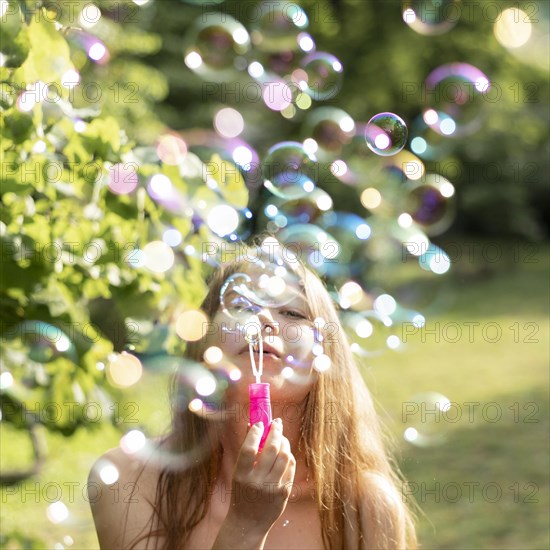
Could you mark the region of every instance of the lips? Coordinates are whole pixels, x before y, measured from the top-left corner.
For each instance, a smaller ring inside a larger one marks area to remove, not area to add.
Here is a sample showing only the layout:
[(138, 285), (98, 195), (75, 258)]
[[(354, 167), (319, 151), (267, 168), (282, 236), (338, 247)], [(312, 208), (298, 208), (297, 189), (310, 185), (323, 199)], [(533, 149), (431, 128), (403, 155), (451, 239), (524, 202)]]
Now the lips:
[[(278, 350), (264, 341), (263, 344), (263, 351), (264, 355), (270, 354), (280, 359), (281, 355)], [(249, 351), (249, 347), (248, 345), (239, 353), (241, 354), (248, 353)], [(256, 350), (254, 350), (255, 353), (259, 353), (259, 348)]]

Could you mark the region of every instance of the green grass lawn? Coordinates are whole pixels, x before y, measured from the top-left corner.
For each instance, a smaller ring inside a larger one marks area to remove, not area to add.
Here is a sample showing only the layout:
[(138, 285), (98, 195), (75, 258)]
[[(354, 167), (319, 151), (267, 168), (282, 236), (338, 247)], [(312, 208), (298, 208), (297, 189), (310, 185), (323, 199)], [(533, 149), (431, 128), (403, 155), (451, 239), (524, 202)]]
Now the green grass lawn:
[[(548, 397), (549, 387), (548, 248), (538, 251), (535, 263), (500, 262), (484, 266), (460, 262), (448, 277), (453, 300), (449, 308), (427, 319), (426, 330), (408, 331), (404, 348), (369, 360), (364, 364), (365, 377), (377, 401), (382, 416), (397, 445), (397, 457), (409, 484), (403, 486), (402, 499), (415, 499), (422, 510), (418, 522), (420, 547), (434, 549), (543, 549), (549, 547), (549, 426)], [(32, 540), (42, 540), (44, 548), (98, 548), (89, 507), (83, 495), (89, 468), (100, 453), (117, 444), (121, 433), (108, 424), (99, 424), (93, 429), (81, 429), (71, 438), (45, 433), (49, 457), (41, 474), (22, 485), (3, 489), (0, 516), (2, 533), (20, 533), (20, 542), (3, 543), (6, 548), (31, 547)], [(164, 377), (150, 375), (127, 399), (140, 407), (126, 419), (140, 422), (124, 424), (127, 429), (145, 425), (150, 433), (158, 433), (166, 424), (167, 406)], [(1, 468), (24, 463), (29, 451), (28, 441), (1, 423)], [(437, 423), (435, 415), (422, 417), (422, 404), (411, 399), (421, 392), (440, 392), (453, 403)], [(59, 494), (70, 511), (69, 519), (55, 526), (47, 519), (46, 508)], [(419, 433), (434, 433), (433, 445), (419, 447), (403, 440), (403, 431), (412, 421)], [(457, 338), (457, 325), (462, 331), (462, 338)], [(409, 417), (403, 422), (403, 411)]]

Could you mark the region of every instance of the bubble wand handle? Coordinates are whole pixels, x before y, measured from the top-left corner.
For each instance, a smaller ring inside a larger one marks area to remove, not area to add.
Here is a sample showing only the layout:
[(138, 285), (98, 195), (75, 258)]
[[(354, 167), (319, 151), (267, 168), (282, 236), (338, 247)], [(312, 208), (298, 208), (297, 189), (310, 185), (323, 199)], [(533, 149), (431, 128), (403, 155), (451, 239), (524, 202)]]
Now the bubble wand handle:
[(270, 397), (270, 383), (254, 383), (249, 385), (250, 411), (250, 424), (252, 425), (259, 421), (263, 422), (264, 427), (264, 431), (261, 438), (259, 446), (259, 450), (262, 450), (266, 439), (269, 432), (272, 421), (272, 413)]
[[(246, 338), (249, 343), (249, 349), (252, 371), (257, 382), (249, 385), (249, 409), (250, 426), (258, 422), (263, 422), (264, 430), (259, 445), (260, 452), (263, 447), (271, 426), (272, 420), (272, 412), (270, 398), (270, 387), (269, 383), (261, 383), (261, 376), (263, 372), (263, 340), (261, 332), (261, 325), (256, 317), (253, 317), (246, 333)], [(258, 345), (258, 368), (256, 365), (254, 354), (254, 347)]]

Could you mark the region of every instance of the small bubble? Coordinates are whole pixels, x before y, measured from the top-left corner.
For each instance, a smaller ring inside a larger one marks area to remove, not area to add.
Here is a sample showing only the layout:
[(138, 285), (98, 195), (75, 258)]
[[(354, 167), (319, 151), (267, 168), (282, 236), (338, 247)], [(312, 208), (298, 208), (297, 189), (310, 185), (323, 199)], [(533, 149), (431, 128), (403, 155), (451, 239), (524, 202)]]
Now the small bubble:
[(365, 138), (368, 146), (372, 151), (381, 156), (390, 156), (395, 154), (402, 150), (406, 144), (408, 132), (405, 122), (397, 115), (393, 113), (386, 112), (375, 115), (371, 118), (367, 124), (365, 131)]

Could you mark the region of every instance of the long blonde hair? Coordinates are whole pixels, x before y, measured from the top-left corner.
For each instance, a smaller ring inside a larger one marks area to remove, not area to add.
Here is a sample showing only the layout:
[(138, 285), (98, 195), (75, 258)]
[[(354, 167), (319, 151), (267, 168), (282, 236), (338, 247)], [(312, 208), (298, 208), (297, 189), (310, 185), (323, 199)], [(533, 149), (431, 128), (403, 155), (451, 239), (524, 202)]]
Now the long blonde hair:
[[(322, 281), (305, 266), (300, 265), (299, 273), (312, 318), (323, 318), (330, 327), (336, 327), (336, 337), (325, 338), (324, 351), (331, 359), (331, 368), (320, 374), (305, 400), (300, 446), (305, 449), (306, 465), (314, 481), (316, 499), (325, 549), (370, 548), (417, 548), (412, 513), (401, 499), (401, 479), (387, 452), (372, 398), (356, 365), (333, 303)], [(134, 542), (161, 536), (165, 550), (184, 549), (192, 531), (208, 512), (212, 486), (220, 468), (223, 451), (208, 425), (209, 421), (186, 409), (172, 414), (172, 453), (187, 453), (201, 444), (204, 452), (184, 471), (165, 468), (160, 472), (154, 506), (155, 523), (151, 518), (149, 532)], [(219, 267), (210, 277), (208, 293), (201, 307), (210, 320), (219, 308), (219, 293), (225, 279), (244, 268), (242, 261), (233, 261)], [(195, 361), (201, 361), (205, 346), (204, 339), (187, 345), (186, 356)], [(171, 392), (176, 393), (178, 381), (175, 377)]]

